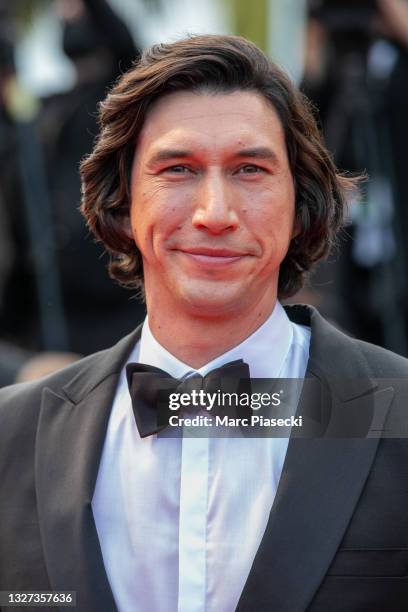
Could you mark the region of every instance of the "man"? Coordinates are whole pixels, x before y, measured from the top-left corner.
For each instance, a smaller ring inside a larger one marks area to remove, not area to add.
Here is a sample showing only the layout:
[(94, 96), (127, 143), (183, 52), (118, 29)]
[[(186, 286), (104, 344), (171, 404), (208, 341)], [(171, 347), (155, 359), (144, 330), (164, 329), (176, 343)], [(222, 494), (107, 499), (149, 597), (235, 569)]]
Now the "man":
[[(83, 211), (89, 226), (112, 254), (111, 274), (128, 287), (144, 287), (148, 316), (143, 326), (111, 349), (91, 356), (43, 381), (4, 389), (0, 394), (2, 507), (1, 511), (0, 588), (4, 590), (76, 590), (78, 611), (232, 611), (405, 610), (407, 606), (407, 533), (406, 440), (372, 437), (273, 437), (164, 435), (171, 428), (160, 409), (148, 402), (157, 376), (178, 390), (197, 378), (207, 385), (216, 370), (221, 378), (232, 371), (249, 372), (252, 379), (305, 378), (318, 382), (334, 396), (340, 425), (355, 414), (374, 414), (373, 435), (385, 425), (395, 434), (395, 412), (402, 403), (402, 391), (375, 379), (406, 379), (408, 368), (405, 359), (343, 335), (307, 306), (282, 307), (278, 299), (291, 295), (301, 286), (304, 273), (327, 252), (342, 222), (346, 191), (354, 183), (340, 176), (323, 146), (308, 106), (283, 73), (247, 40), (224, 36), (200, 36), (147, 49), (139, 64), (122, 77), (100, 108), (101, 131), (92, 154), (82, 163)], [(308, 395), (302, 393), (297, 412), (307, 409)]]

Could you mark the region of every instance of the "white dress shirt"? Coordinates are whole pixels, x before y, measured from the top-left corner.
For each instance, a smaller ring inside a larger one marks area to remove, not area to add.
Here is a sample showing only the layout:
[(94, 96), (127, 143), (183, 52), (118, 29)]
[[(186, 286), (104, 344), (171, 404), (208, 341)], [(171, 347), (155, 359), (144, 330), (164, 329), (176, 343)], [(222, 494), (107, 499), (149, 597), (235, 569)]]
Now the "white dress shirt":
[[(231, 437), (185, 438), (140, 437), (135, 422), (124, 368), (120, 377), (109, 422), (92, 503), (92, 507), (106, 571), (119, 612), (234, 612), (264, 532), (277, 489), (288, 445), (288, 438), (247, 438)], [(249, 365), (252, 378), (304, 378), (309, 353), (310, 328), (291, 323), (281, 305), (277, 303), (272, 314), (262, 326), (243, 342), (198, 370), (202, 375), (230, 361), (242, 359)], [(191, 367), (181, 362), (161, 346), (152, 335), (146, 318), (140, 340), (129, 357), (129, 362), (140, 362), (161, 368), (177, 379), (193, 371)]]

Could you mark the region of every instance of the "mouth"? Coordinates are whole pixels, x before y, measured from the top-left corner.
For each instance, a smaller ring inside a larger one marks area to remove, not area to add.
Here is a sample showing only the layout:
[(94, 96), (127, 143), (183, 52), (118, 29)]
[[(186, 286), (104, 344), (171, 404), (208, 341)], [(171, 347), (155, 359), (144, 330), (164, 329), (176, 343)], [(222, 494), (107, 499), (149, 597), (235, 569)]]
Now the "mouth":
[(220, 249), (198, 248), (189, 248), (187, 249), (181, 249), (178, 251), (187, 256), (191, 260), (200, 265), (207, 266), (218, 266), (216, 267), (232, 264), (239, 261), (248, 256), (249, 254), (233, 250), (221, 248)]

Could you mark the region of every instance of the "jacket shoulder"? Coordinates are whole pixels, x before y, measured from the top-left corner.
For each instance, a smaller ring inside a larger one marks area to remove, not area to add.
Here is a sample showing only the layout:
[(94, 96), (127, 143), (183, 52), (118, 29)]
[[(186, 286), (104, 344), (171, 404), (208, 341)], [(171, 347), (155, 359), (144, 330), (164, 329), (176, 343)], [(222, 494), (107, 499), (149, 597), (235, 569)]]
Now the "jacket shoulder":
[(38, 415), (41, 404), (42, 393), (46, 388), (59, 395), (64, 395), (69, 392), (69, 397), (74, 403), (89, 392), (105, 378), (113, 374), (119, 374), (140, 336), (142, 325), (123, 338), (114, 346), (90, 355), (64, 368), (41, 379), (32, 382), (16, 384), (0, 389), (0, 430), (9, 423), (30, 420), (30, 414)]
[(309, 361), (313, 363), (313, 367), (331, 377), (337, 372), (342, 372), (345, 378), (364, 376), (379, 378), (408, 378), (408, 359), (388, 350), (373, 344), (354, 338), (321, 315), (315, 307), (303, 304), (285, 305), (285, 309), (292, 322), (311, 327), (311, 340)]
[(83, 369), (87, 368), (94, 362), (98, 361), (109, 350), (104, 350), (85, 357), (59, 370), (41, 378), (33, 381), (12, 384), (0, 389), (0, 406), (9, 400), (13, 400), (17, 401), (27, 399), (41, 393), (45, 387), (53, 389), (60, 388), (79, 373)]
[(0, 428), (8, 427), (12, 422), (19, 421), (21, 417), (26, 421), (32, 415), (34, 418), (38, 413), (40, 407), (43, 390), (46, 388), (56, 391), (61, 390), (68, 382), (76, 377), (82, 372), (97, 366), (99, 361), (108, 353), (109, 349), (83, 358), (78, 361), (47, 376), (37, 380), (10, 385), (0, 389)]
[(360, 340), (351, 340), (355, 343), (363, 354), (373, 374), (377, 378), (408, 378), (408, 359), (396, 353), (376, 345)]

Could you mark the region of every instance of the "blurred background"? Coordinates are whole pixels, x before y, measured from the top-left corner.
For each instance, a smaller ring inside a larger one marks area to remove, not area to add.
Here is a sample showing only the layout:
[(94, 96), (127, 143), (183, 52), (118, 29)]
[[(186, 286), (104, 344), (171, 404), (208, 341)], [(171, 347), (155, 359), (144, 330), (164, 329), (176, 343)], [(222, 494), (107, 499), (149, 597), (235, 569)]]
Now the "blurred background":
[(110, 280), (106, 271), (107, 260), (102, 248), (90, 238), (78, 209), (80, 201), (79, 161), (90, 151), (97, 131), (96, 107), (116, 78), (130, 67), (144, 46), (192, 33), (230, 33), (243, 35), (255, 42), (290, 74), (312, 101), (327, 144), (341, 170), (367, 174), (367, 180), (351, 202), (347, 226), (336, 249), (309, 279), (307, 286), (292, 300), (315, 304), (325, 316), (348, 333), (408, 356), (408, 207), (407, 157), (408, 115), (408, 0), (252, 0), (102, 0), (0, 0), (0, 386), (41, 376), (88, 354), (109, 346), (144, 320), (144, 306), (136, 297)]

